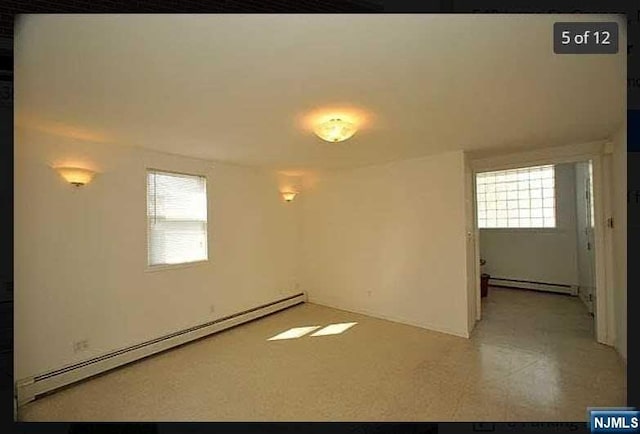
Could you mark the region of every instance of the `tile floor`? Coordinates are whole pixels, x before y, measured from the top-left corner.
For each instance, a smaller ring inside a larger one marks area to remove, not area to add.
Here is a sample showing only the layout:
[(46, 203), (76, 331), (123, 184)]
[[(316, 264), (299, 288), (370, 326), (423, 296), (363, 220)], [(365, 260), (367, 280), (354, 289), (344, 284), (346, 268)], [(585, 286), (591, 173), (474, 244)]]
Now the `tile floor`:
[[(314, 421), (418, 420), (423, 421), (478, 421), (482, 420), (537, 421), (585, 421), (587, 406), (617, 406), (626, 404), (626, 368), (613, 349), (596, 343), (593, 338), (593, 321), (578, 298), (554, 294), (490, 287), (489, 295), (483, 302), (484, 319), (478, 324), (471, 338), (466, 339), (313, 304), (304, 304), (121, 368), (38, 399), (20, 409), (18, 418), (25, 421), (213, 421), (217, 420)], [(266, 339), (291, 328), (354, 321), (358, 323), (342, 334), (272, 341)]]

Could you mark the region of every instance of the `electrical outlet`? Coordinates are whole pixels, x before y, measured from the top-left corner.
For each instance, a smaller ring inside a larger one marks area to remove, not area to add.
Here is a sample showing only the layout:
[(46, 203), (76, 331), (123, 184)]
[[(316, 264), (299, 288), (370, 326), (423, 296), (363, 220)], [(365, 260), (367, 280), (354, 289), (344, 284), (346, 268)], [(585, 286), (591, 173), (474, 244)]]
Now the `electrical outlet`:
[(372, 293), (372, 290), (368, 290), (367, 293), (368, 297), (371, 297)]
[(89, 341), (86, 339), (79, 341), (73, 343), (73, 349), (74, 353), (75, 353), (86, 350), (89, 348)]
[(215, 311), (215, 305), (211, 304), (209, 308), (210, 315), (211, 313), (212, 315)]

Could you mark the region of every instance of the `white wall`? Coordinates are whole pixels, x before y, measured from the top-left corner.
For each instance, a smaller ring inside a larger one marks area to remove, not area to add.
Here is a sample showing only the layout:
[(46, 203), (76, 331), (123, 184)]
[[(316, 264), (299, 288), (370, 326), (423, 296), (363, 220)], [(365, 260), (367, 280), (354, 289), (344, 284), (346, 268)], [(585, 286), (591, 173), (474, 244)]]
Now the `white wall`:
[(533, 229), (480, 229), (480, 245), (481, 257), (487, 261), (482, 271), (495, 277), (551, 283), (576, 285), (578, 281), (576, 239), (575, 180), (574, 163), (556, 165), (556, 193), (557, 197), (556, 220), (557, 228)]
[[(277, 188), (282, 179), (263, 171), (152, 152), (130, 147), (97, 144), (25, 131), (17, 131), (15, 146), (15, 378), (19, 379), (204, 322), (295, 293), (296, 251), (298, 246), (297, 203), (283, 203)], [(209, 263), (178, 269), (146, 272), (146, 184), (145, 171), (147, 167), (207, 175), (209, 204)], [(78, 189), (66, 183), (50, 166), (65, 163), (89, 165), (100, 172), (91, 183)], [(73, 354), (72, 342), (88, 338), (90, 347), (87, 351)]]
[(303, 206), (302, 223), (302, 285), (308, 292), (310, 301), (467, 337), (470, 328), (468, 323), (463, 152), (456, 151), (423, 158), (352, 170), (327, 172), (308, 182), (300, 201)]
[(626, 361), (627, 355), (627, 140), (625, 123), (613, 138), (614, 149), (612, 162), (613, 170), (613, 210), (614, 226), (613, 230), (614, 258), (614, 308), (616, 320), (616, 336), (615, 347)]

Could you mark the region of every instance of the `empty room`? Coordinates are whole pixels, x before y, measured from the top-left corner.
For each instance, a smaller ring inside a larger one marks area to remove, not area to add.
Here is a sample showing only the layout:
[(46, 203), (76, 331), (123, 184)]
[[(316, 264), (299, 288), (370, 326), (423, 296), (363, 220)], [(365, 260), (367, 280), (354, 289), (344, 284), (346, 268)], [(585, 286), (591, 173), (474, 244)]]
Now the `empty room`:
[[(619, 15), (81, 15), (31, 14), (16, 16), (14, 56), (14, 352), (15, 418), (20, 421), (584, 421), (589, 407), (626, 406), (627, 309), (626, 304), (626, 20)], [(575, 21), (617, 24), (616, 52), (566, 55), (554, 48), (554, 23)]]

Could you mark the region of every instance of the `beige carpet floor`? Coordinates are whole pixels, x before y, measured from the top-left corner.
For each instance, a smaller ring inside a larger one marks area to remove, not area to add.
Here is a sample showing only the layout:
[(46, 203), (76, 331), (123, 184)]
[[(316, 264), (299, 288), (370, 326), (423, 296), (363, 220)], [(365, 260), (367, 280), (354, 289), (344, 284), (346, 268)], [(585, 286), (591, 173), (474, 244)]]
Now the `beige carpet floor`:
[[(524, 421), (584, 421), (587, 406), (622, 406), (626, 400), (626, 368), (613, 349), (596, 343), (593, 338), (593, 321), (578, 298), (561, 295), (490, 287), (489, 296), (483, 300), (484, 317), (469, 340), (314, 304), (304, 304), (118, 369), (43, 397), (21, 408), (18, 419), (25, 421), (405, 421), (497, 420)], [(322, 326), (346, 322), (358, 323), (340, 334), (279, 340), (268, 339), (291, 328), (309, 326)]]

